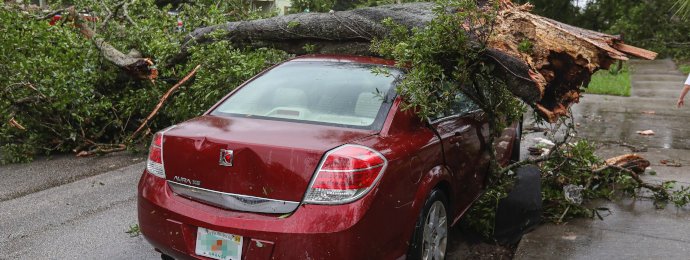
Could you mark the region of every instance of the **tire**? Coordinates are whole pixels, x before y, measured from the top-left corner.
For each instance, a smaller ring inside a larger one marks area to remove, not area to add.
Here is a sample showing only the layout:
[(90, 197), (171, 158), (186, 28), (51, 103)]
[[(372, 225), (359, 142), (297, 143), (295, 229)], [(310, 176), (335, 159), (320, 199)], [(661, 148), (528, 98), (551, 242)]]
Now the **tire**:
[(415, 230), (408, 249), (408, 259), (417, 260), (442, 260), (445, 258), (448, 242), (449, 229), (448, 216), (448, 205), (447, 198), (441, 190), (433, 189), (426, 201), (415, 226)]
[(516, 129), (516, 138), (512, 146), (511, 152), (510, 163), (515, 163), (520, 161), (521, 143), (522, 133), (523, 123), (523, 119), (521, 118)]

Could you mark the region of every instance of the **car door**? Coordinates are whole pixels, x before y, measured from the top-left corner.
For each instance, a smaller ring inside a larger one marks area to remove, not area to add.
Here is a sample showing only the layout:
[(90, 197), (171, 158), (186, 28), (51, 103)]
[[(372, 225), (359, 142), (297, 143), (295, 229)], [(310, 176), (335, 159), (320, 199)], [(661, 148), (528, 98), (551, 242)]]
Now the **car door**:
[(481, 171), (484, 167), (485, 163), (481, 155), (483, 143), (483, 122), (486, 121), (482, 111), (467, 96), (460, 92), (457, 92), (453, 103), (450, 108), (437, 118), (432, 120), (431, 124), (438, 134), (441, 140), (444, 154), (444, 159), (452, 174), (453, 182), (453, 193), (451, 199), (454, 203), (454, 209), (456, 215), (465, 209), (476, 197), (483, 188), (484, 175)]

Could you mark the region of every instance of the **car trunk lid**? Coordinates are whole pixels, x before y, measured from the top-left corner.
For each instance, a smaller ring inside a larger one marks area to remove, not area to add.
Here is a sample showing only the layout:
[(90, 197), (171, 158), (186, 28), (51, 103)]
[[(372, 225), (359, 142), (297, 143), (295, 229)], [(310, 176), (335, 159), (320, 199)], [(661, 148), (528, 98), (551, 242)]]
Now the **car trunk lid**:
[[(298, 202), (302, 200), (311, 179), (324, 153), (335, 147), (376, 133), (376, 131), (355, 129), (321, 125), (238, 117), (221, 117), (208, 115), (200, 117), (178, 125), (165, 133), (163, 149), (163, 159), (166, 177), (170, 182), (182, 184), (188, 188), (195, 187), (206, 191), (249, 196), (275, 200)], [(223, 163), (221, 150), (232, 151), (232, 156)], [(226, 165), (229, 160), (233, 166)]]

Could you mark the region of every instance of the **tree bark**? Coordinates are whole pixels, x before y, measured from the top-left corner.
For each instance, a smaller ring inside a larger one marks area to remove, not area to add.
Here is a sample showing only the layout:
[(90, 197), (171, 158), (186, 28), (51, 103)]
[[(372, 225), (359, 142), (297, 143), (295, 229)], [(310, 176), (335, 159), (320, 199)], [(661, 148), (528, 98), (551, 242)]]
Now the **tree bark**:
[[(580, 87), (586, 87), (593, 73), (600, 69), (606, 69), (617, 60), (627, 60), (629, 55), (645, 59), (655, 59), (655, 53), (624, 44), (620, 37), (587, 30), (565, 24), (530, 13), (532, 5), (515, 5), (509, 0), (501, 0), (501, 5), (494, 25), (494, 32), (489, 39), (487, 49), (483, 54), (488, 60), (497, 64), (497, 74), (506, 81), (511, 92), (533, 107), (545, 119), (554, 123), (560, 116), (567, 116), (567, 110), (573, 103), (577, 103), (581, 95)], [(190, 33), (183, 46), (183, 54), (189, 44), (200, 43), (216, 40), (209, 33), (219, 30), (227, 33), (224, 39), (230, 40), (235, 46), (252, 47), (269, 47), (283, 50), (297, 55), (306, 54), (308, 49), (313, 53), (345, 54), (377, 56), (370, 48), (371, 40), (385, 38), (390, 31), (380, 23), (386, 18), (391, 18), (395, 23), (410, 28), (421, 28), (435, 17), (433, 3), (407, 3), (327, 13), (302, 13), (256, 20), (232, 22), (197, 29)]]
[(125, 54), (118, 50), (96, 34), (91, 28), (89, 28), (86, 22), (77, 12), (73, 6), (66, 9), (76, 25), (84, 36), (92, 41), (101, 52), (104, 58), (119, 67), (123, 69), (136, 78), (153, 80), (157, 78), (158, 72), (151, 59)]

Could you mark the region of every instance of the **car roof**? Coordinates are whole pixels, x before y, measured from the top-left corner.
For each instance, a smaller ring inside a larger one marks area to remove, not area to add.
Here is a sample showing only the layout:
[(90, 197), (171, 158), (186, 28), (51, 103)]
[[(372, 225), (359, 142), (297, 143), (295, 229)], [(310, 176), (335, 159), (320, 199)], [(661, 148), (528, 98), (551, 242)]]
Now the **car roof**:
[(395, 61), (391, 60), (374, 57), (366, 56), (343, 55), (327, 54), (312, 54), (295, 57), (287, 62), (313, 61), (319, 61), (342, 62), (348, 62), (368, 64), (373, 64), (391, 66), (395, 66)]

